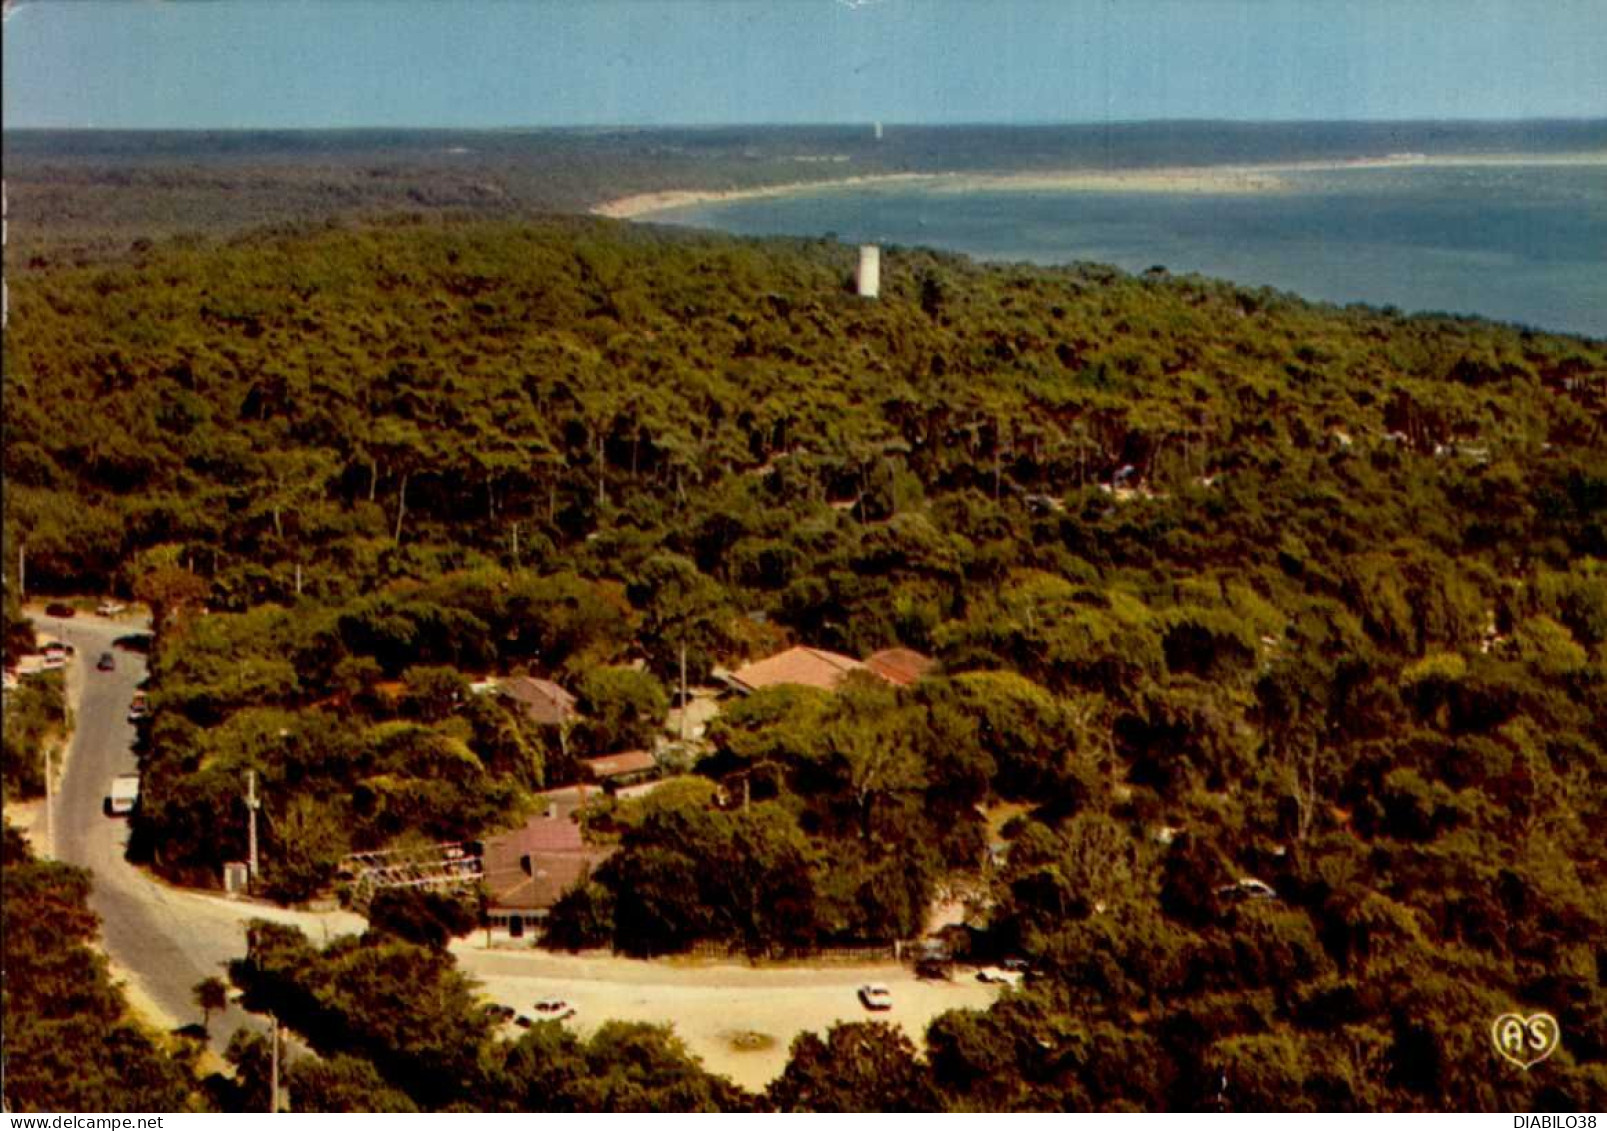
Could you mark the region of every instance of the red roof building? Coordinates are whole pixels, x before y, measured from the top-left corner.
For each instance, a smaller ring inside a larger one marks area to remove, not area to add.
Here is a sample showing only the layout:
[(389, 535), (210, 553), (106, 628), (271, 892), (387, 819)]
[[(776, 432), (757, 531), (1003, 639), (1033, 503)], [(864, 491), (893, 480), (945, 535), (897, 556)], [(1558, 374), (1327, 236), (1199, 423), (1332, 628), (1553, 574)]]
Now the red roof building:
[(580, 764), (586, 768), (598, 783), (624, 784), (642, 779), (656, 772), (659, 767), (653, 753), (637, 750), (580, 760)]
[(903, 687), (912, 686), (927, 675), (931, 674), (937, 667), (936, 661), (910, 649), (899, 647), (879, 651), (868, 657), (864, 663), (868, 669), (888, 682)]
[(565, 891), (583, 881), (613, 850), (585, 844), (578, 823), (566, 816), (540, 816), (532, 817), (522, 828), (486, 839), (482, 850), (482, 878), (489, 894), (488, 914), (493, 924), (505, 928), (512, 937), (522, 937), (524, 925), (540, 920)]
[(788, 685), (810, 686), (833, 692), (850, 672), (863, 669), (864, 665), (852, 658), (824, 650), (798, 646), (740, 668), (728, 678), (738, 690), (748, 693), (768, 687)]
[(539, 725), (557, 726), (567, 722), (576, 716), (576, 698), (554, 682), (527, 676), (516, 676), (499, 681), (498, 686), (500, 693), (518, 702), (530, 718)]
[(854, 671), (867, 671), (892, 684), (903, 687), (911, 686), (937, 668), (934, 660), (910, 649), (899, 647), (876, 652), (863, 663), (843, 655), (825, 650), (797, 646), (739, 669), (728, 677), (737, 690), (748, 693), (767, 687), (786, 685), (808, 686), (830, 691), (836, 691), (843, 680)]

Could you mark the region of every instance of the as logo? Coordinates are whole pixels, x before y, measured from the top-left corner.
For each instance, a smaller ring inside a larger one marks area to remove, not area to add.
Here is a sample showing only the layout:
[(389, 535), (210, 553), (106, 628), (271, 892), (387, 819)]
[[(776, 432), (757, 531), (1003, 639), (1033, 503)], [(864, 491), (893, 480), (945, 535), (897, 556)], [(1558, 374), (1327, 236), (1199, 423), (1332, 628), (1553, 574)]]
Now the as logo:
[(1560, 1028), (1554, 1017), (1547, 1013), (1536, 1013), (1526, 1018), (1514, 1013), (1500, 1015), (1493, 1023), (1491, 1031), (1493, 1043), (1498, 1053), (1525, 1070), (1549, 1057), (1560, 1043)]

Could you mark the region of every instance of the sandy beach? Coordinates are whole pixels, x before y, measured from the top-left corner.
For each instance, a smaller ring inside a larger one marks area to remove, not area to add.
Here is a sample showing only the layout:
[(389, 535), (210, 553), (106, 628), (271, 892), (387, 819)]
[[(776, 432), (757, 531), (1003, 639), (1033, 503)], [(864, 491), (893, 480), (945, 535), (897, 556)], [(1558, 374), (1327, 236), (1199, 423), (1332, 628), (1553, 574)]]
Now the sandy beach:
[(1351, 170), (1418, 167), (1607, 166), (1607, 151), (1540, 155), (1510, 154), (1441, 155), (1395, 154), (1351, 159), (1274, 164), (1195, 166), (1099, 170), (1095, 169), (989, 174), (952, 172), (876, 174), (730, 190), (672, 190), (626, 196), (592, 207), (592, 214), (618, 219), (642, 220), (670, 210), (699, 205), (809, 193), (853, 190), (903, 184), (941, 192), (1114, 192), (1250, 194), (1288, 190), (1291, 175)]
[(618, 219), (639, 219), (658, 212), (705, 203), (781, 196), (812, 191), (850, 189), (901, 183), (915, 183), (944, 180), (953, 174), (884, 174), (788, 183), (744, 189), (726, 190), (672, 190), (626, 196), (590, 208), (591, 214)]

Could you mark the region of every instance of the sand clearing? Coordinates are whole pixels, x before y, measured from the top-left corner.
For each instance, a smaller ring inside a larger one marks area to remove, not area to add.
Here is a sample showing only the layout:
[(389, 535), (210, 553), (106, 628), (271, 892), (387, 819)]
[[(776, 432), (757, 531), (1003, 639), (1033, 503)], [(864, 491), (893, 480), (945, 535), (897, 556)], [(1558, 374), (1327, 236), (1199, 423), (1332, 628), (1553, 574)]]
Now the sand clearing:
[[(575, 1007), (578, 1015), (566, 1024), (587, 1035), (608, 1019), (668, 1023), (706, 1067), (750, 1089), (761, 1089), (784, 1069), (793, 1036), (803, 1030), (822, 1032), (838, 1021), (881, 1019), (900, 1026), (919, 1049), (928, 1023), (941, 1012), (962, 1008), (984, 1009), (997, 997), (998, 989), (977, 983), (968, 970), (957, 969), (954, 982), (922, 982), (907, 967), (894, 963), (811, 965), (791, 964), (756, 968), (737, 962), (677, 960), (641, 961), (603, 956), (568, 956), (528, 950), (487, 950), (459, 942), (452, 947), (462, 967), (481, 982), (488, 997), (534, 1018), (533, 1002), (548, 997), (561, 998)], [(894, 1006), (885, 1013), (868, 1013), (856, 998), (857, 986), (876, 981), (891, 988)]]

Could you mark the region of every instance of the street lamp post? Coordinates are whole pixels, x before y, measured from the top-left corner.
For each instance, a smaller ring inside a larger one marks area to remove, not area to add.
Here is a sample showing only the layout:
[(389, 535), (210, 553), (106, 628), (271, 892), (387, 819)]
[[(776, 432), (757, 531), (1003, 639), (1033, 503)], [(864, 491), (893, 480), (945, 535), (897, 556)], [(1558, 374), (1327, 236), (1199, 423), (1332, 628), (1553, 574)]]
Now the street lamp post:
[(54, 829), (53, 814), (53, 806), (54, 794), (51, 749), (47, 742), (42, 749), (45, 797), (44, 806), (44, 843), (49, 854), (54, 857), (54, 848), (53, 833)]
[(271, 1062), (269, 1112), (276, 1114), (279, 1110), (279, 1066), (280, 1054), (279, 1049), (280, 1041), (279, 1022), (276, 1014), (270, 1014), (271, 1050)]
[(679, 738), (683, 745), (687, 739), (687, 715), (689, 707), (687, 692), (687, 648), (684, 637), (679, 648), (680, 715), (679, 716)]
[(258, 850), (257, 817), (261, 802), (256, 792), (256, 771), (247, 770), (247, 791), (246, 802), (248, 809), (248, 818), (249, 870), (251, 882), (254, 886), (257, 880), (259, 861)]
[[(266, 1011), (269, 1023), (270, 1062), (270, 1072), (268, 1106), (268, 1113), (278, 1113), (280, 1109), (280, 1073), (281, 1039), (280, 1024), (276, 1011), (270, 1008)], [(228, 994), (229, 1002), (246, 1009), (246, 995), (241, 990)]]

